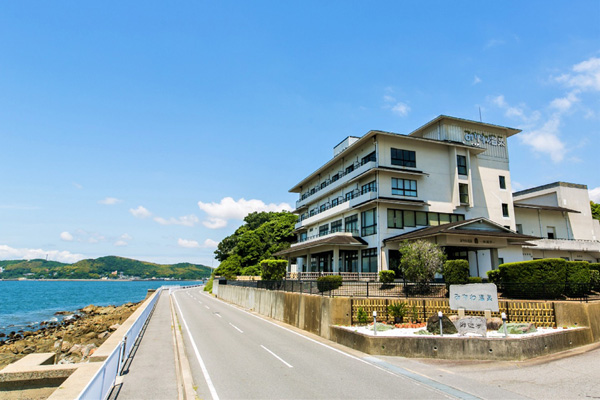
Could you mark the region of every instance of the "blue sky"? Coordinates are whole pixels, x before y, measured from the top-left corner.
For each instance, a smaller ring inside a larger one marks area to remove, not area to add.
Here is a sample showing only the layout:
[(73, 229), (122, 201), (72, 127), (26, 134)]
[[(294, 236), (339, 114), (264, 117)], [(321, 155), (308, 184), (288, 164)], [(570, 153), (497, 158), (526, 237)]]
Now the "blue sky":
[(478, 120), (480, 107), (484, 122), (524, 129), (509, 141), (513, 189), (521, 189), (559, 180), (587, 184), (595, 201), (600, 201), (599, 153), (600, 135), (600, 1), (457, 2), (204, 2), (22, 2), (4, 2), (0, 7), (0, 173), (0, 259), (44, 257), (70, 262), (85, 258), (114, 255), (167, 263), (186, 261), (211, 265), (215, 244), (236, 229), (247, 211), (287, 209), (298, 197), (286, 191), (332, 156), (332, 147), (348, 135), (361, 136), (372, 128), (406, 134), (440, 114)]

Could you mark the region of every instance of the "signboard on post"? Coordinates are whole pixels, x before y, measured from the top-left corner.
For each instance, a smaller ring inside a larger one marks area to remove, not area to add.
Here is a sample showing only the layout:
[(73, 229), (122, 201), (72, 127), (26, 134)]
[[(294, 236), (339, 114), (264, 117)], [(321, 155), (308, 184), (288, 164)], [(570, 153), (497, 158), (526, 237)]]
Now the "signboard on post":
[(476, 283), (478, 284), (454, 285), (450, 285), (450, 296), (449, 301), (450, 305), (450, 309), (455, 310), (462, 308), (471, 311), (484, 311), (488, 310), (493, 311), (499, 311), (497, 288), (495, 284), (491, 283)]

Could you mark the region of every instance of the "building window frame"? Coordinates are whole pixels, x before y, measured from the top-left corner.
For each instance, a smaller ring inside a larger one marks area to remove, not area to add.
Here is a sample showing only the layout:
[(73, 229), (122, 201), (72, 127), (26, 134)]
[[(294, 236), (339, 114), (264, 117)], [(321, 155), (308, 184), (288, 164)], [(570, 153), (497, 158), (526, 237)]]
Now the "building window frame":
[(376, 191), (376, 182), (374, 179), (373, 181), (361, 186), (361, 195), (369, 192)]
[(404, 228), (403, 219), (403, 210), (393, 209), (388, 208), (387, 213), (387, 220), (388, 228), (395, 229), (402, 229)]
[(333, 233), (341, 232), (343, 223), (342, 224), (342, 219), (338, 219), (340, 220), (333, 221), (331, 224), (330, 232)]
[(418, 193), (417, 186), (417, 181), (415, 180), (399, 178), (392, 178), (392, 195), (398, 195), (408, 197), (417, 197)]
[(319, 237), (328, 235), (329, 233), (329, 224), (327, 224), (319, 226)]
[(374, 208), (369, 210), (361, 212), (361, 236), (368, 236), (373, 235), (377, 233), (377, 210), (378, 209)]
[(361, 255), (361, 272), (377, 272), (377, 248), (366, 249), (362, 250)]
[(358, 233), (358, 213), (353, 215), (345, 218), (344, 221), (344, 231), (349, 233), (356, 234)]
[(391, 164), (400, 166), (416, 168), (416, 152), (411, 150), (391, 148)]
[(461, 175), (468, 176), (467, 160), (466, 156), (462, 155), (457, 155), (457, 166), (458, 174)]
[(502, 214), (504, 218), (508, 218), (510, 217), (509, 212), (509, 208), (507, 203), (502, 203), (501, 208), (502, 206)]
[(499, 175), (499, 188), (502, 189), (506, 189), (506, 177), (503, 175)]
[(374, 151), (365, 156), (361, 159), (361, 166), (367, 163), (372, 161), (376, 161), (376, 152)]
[(469, 199), (469, 189), (468, 184), (463, 183), (459, 183), (459, 201), (461, 205), (466, 205), (470, 204)]

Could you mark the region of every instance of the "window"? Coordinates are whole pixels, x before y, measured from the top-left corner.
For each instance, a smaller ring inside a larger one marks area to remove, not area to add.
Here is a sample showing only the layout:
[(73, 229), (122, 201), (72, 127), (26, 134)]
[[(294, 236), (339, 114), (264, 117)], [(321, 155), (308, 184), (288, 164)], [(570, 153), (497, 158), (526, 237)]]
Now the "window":
[(349, 217), (345, 218), (345, 232), (354, 233), (358, 233), (358, 215), (354, 215)]
[(377, 219), (376, 214), (376, 208), (361, 213), (361, 236), (367, 236), (375, 234), (377, 232), (376, 228), (377, 224), (376, 219)]
[(328, 234), (329, 232), (329, 226), (330, 225), (326, 224), (319, 227), (319, 236), (324, 236)]
[(403, 213), (403, 218), (404, 226), (409, 227), (414, 227), (416, 226), (415, 221), (415, 212), (413, 211), (409, 211), (405, 210)]
[(364, 194), (376, 190), (376, 181), (373, 181), (366, 184), (361, 187), (361, 194)]
[(466, 156), (461, 155), (457, 155), (457, 164), (458, 174), (461, 175), (467, 175), (467, 165)]
[(459, 183), (459, 194), (460, 204), (469, 204), (469, 197), (468, 184), (463, 184)]
[(516, 229), (517, 233), (522, 234), (523, 234), (523, 229), (522, 224), (516, 224)]
[(550, 239), (556, 239), (556, 231), (555, 227), (551, 226), (547, 226), (547, 238)]
[(506, 189), (506, 183), (505, 176), (499, 176), (499, 187), (502, 189)]
[(450, 223), (450, 214), (440, 213), (439, 216), (439, 224), (441, 225)]
[(439, 214), (437, 213), (429, 212), (428, 215), (428, 221), (430, 226), (435, 226), (439, 225)]
[(331, 200), (331, 207), (334, 207), (338, 205), (339, 203), (339, 198), (335, 198)]
[(299, 235), (299, 242), (302, 242), (307, 240), (307, 232), (304, 232)]
[(498, 264), (500, 265), (504, 264), (504, 258), (500, 257), (498, 259)]
[(408, 167), (416, 167), (416, 155), (415, 151), (406, 150), (391, 148), (391, 161), (392, 165), (396, 165)]
[(331, 233), (341, 232), (342, 230), (342, 221), (341, 219), (331, 223)]
[(368, 162), (372, 161), (376, 161), (376, 155), (374, 150), (373, 152), (369, 154), (361, 159), (361, 165), (363, 165), (367, 163)]
[(465, 221), (463, 220), (465, 219), (464, 215), (460, 214), (451, 214), (451, 222)]
[(375, 248), (370, 249), (362, 250), (361, 266), (362, 266), (361, 271), (364, 272), (377, 272), (377, 249)]
[(354, 166), (353, 164), (349, 166), (345, 169), (345, 174), (348, 174), (352, 172), (353, 170), (354, 172)]
[(339, 178), (339, 173), (337, 173), (331, 177), (331, 182), (334, 182), (338, 180)]
[(392, 228), (401, 229), (403, 228), (403, 221), (402, 214), (403, 214), (401, 210), (389, 209), (388, 210), (388, 228)]
[(416, 225), (421, 226), (426, 226), (428, 225), (427, 218), (427, 213), (425, 212), (417, 211), (416, 214)]
[(504, 203), (502, 203), (502, 211), (503, 217), (509, 217), (509, 213), (508, 204)]
[(415, 180), (392, 178), (392, 195), (398, 195), (412, 197), (417, 197), (417, 183)]
[(326, 204), (322, 204), (319, 208), (319, 212), (324, 212), (327, 208)]
[(353, 193), (352, 191), (345, 194), (345, 201), (348, 201), (352, 199), (353, 197)]
[(321, 183), (320, 188), (320, 189), (324, 189), (327, 185), (327, 184), (325, 181)]

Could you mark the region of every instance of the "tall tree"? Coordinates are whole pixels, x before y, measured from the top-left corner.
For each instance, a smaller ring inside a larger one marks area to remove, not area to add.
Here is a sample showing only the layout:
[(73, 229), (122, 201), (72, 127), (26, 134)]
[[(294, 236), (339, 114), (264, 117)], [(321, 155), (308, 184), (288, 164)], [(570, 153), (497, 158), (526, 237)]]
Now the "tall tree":
[(600, 204), (596, 203), (595, 203), (592, 201), (590, 201), (592, 216), (595, 219), (600, 220)]

